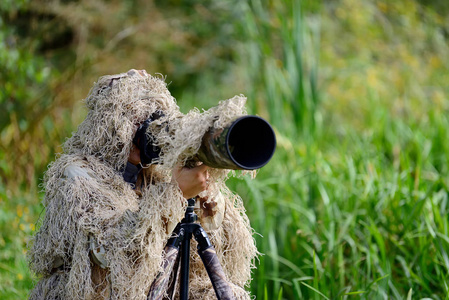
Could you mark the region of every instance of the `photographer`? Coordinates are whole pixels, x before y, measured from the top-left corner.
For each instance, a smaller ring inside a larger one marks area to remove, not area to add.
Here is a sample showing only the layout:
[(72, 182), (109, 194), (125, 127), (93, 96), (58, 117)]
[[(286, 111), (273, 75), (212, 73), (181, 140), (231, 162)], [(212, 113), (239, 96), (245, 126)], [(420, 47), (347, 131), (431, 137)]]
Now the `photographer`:
[[(199, 147), (202, 136), (210, 126), (224, 123), (230, 115), (244, 114), (244, 97), (235, 97), (210, 110), (201, 113), (195, 110), (183, 115), (162, 79), (151, 76), (144, 71), (131, 70), (126, 73), (101, 77), (91, 90), (85, 101), (88, 109), (87, 117), (64, 145), (64, 152), (49, 167), (45, 175), (45, 216), (28, 252), (31, 270), (37, 275), (39, 280), (30, 295), (30, 299), (146, 299), (151, 284), (160, 270), (164, 257), (164, 247), (174, 227), (183, 218), (187, 199), (198, 195), (197, 212), (201, 223), (209, 235), (236, 299), (249, 299), (249, 293), (243, 289), (249, 283), (255, 257), (257, 253), (249, 224), (240, 198), (227, 189), (225, 182), (229, 171), (216, 169), (201, 165), (190, 168), (182, 167)], [(215, 295), (210, 281), (198, 255), (191, 251), (190, 299), (214, 299)], [(152, 141), (157, 148), (157, 159), (149, 162), (142, 161), (136, 133), (146, 120)]]

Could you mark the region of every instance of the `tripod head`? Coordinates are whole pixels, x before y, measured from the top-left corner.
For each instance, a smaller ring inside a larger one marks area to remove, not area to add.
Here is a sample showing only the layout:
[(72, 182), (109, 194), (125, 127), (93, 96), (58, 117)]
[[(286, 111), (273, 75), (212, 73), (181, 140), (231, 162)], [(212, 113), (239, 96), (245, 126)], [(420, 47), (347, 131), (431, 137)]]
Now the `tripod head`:
[(181, 222), (182, 223), (195, 223), (198, 219), (198, 217), (194, 211), (194, 208), (196, 200), (193, 198), (191, 198), (187, 200), (188, 202), (188, 206), (187, 206), (184, 218)]

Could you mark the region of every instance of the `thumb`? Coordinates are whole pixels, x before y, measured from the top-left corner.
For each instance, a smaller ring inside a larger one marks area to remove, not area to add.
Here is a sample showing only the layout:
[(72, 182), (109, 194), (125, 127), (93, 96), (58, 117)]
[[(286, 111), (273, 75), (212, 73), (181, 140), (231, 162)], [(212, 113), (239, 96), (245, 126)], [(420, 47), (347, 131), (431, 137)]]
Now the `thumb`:
[(198, 171), (201, 172), (207, 172), (207, 171), (209, 168), (207, 165), (203, 164), (199, 166), (198, 167)]

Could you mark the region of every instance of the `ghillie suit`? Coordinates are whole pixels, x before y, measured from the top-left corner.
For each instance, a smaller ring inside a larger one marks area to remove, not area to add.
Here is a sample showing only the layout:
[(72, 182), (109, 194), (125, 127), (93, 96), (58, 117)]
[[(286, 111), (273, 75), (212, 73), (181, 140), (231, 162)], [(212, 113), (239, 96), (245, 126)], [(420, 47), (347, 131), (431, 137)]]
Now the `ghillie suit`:
[[(202, 135), (212, 126), (224, 126), (236, 116), (245, 114), (245, 98), (240, 96), (221, 102), (215, 107), (203, 112), (193, 110), (183, 115), (162, 79), (150, 76), (144, 71), (131, 70), (127, 73), (101, 77), (91, 90), (86, 100), (88, 111), (87, 117), (70, 139), (64, 144), (64, 152), (50, 166), (45, 176), (45, 217), (29, 251), (30, 269), (40, 277), (30, 296), (31, 299), (145, 299), (151, 284), (161, 269), (164, 255), (163, 250), (173, 228), (184, 216), (186, 202), (176, 182), (172, 178), (171, 171), (175, 166), (182, 165), (199, 149)], [(224, 186), (230, 170), (209, 169), (210, 186), (200, 196), (198, 215), (216, 250), (219, 259), (237, 299), (251, 298), (244, 288), (249, 282), (254, 261), (257, 254), (251, 229), (240, 198)], [(138, 124), (151, 117), (155, 112), (163, 116), (150, 124), (155, 145), (161, 148), (159, 163), (141, 169), (135, 187), (125, 181), (123, 175)], [(191, 251), (190, 284), (190, 299), (215, 299), (211, 283), (196, 251)]]

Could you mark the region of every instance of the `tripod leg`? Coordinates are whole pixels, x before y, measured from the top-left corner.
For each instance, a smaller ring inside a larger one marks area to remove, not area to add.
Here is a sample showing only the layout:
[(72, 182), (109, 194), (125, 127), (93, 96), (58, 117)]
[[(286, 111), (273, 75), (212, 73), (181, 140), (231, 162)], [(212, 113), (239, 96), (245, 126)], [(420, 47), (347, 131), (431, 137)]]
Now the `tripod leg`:
[(180, 299), (183, 300), (188, 300), (189, 286), (189, 273), (190, 245), (190, 241), (192, 236), (192, 232), (186, 232), (186, 234), (185, 238), (182, 243), (181, 249), (181, 253), (180, 286)]
[(171, 237), (168, 241), (164, 249), (165, 253), (163, 264), (163, 271), (158, 274), (155, 279), (152, 283), (146, 300), (158, 300), (163, 299), (164, 295), (166, 295), (169, 288), (171, 288), (174, 283), (171, 281), (176, 280), (176, 276), (178, 268), (179, 254), (180, 246), (184, 238), (184, 229), (178, 224), (174, 230)]
[(231, 300), (235, 299), (231, 288), (226, 280), (225, 274), (216, 254), (215, 249), (211, 243), (207, 234), (203, 228), (199, 227), (194, 233), (195, 238), (198, 243), (198, 252), (200, 256), (205, 267), (212, 284), (217, 297), (220, 300)]
[(173, 300), (174, 299), (175, 289), (177, 285), (177, 277), (179, 272), (180, 260), (180, 256), (178, 252), (178, 254), (173, 268), (172, 275), (170, 278), (170, 282), (169, 285), (167, 289), (167, 294), (168, 298), (166, 299), (164, 297), (164, 300)]
[(235, 298), (231, 289), (228, 283), (224, 272), (217, 257), (216, 252), (213, 246), (211, 247), (199, 252), (201, 258), (206, 269), (213, 286), (218, 299), (221, 300), (231, 300)]
[(150, 288), (147, 299), (150, 300), (158, 300), (162, 299), (166, 293), (168, 286), (170, 282), (170, 277), (173, 271), (173, 267), (175, 264), (179, 252), (179, 248), (177, 248), (170, 246), (165, 246), (165, 256), (163, 268), (164, 272), (159, 273), (156, 278), (153, 282)]

